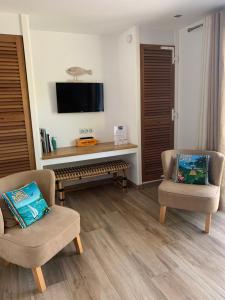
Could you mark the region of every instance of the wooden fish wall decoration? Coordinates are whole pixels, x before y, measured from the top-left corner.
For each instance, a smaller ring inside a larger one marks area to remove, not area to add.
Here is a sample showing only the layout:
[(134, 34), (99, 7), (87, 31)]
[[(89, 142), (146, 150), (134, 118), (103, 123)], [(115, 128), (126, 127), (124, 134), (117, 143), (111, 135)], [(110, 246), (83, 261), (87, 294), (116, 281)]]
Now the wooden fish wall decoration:
[(92, 75), (92, 70), (89, 69), (89, 70), (81, 68), (82, 67), (71, 67), (66, 70), (66, 71), (69, 75), (73, 76), (73, 80), (75, 81), (79, 80), (76, 78), (79, 76), (89, 74), (87, 75)]

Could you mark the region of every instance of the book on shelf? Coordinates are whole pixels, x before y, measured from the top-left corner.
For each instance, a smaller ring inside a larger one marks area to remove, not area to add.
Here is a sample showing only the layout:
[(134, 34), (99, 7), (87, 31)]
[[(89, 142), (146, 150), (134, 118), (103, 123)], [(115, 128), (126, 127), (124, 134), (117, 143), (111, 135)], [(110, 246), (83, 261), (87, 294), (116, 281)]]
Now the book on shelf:
[(40, 135), (41, 139), (42, 151), (44, 153), (48, 153), (52, 151), (51, 143), (50, 141), (50, 137), (48, 133), (47, 134), (46, 129), (42, 128), (40, 128)]

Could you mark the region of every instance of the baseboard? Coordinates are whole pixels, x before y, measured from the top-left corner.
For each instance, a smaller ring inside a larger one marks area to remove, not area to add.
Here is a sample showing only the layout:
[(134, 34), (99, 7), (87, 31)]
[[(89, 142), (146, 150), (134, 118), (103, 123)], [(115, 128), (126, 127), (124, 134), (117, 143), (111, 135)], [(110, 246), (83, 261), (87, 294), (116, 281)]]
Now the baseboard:
[(156, 179), (158, 180), (154, 180), (143, 182), (142, 185), (151, 184), (156, 184), (161, 182), (163, 180), (161, 179)]
[(162, 181), (161, 179), (152, 181), (144, 182), (142, 184), (138, 185), (128, 179), (128, 185), (138, 190), (142, 190), (143, 189), (147, 186), (149, 186), (160, 185), (158, 184)]
[(161, 179), (156, 180), (145, 182), (141, 183), (143, 184), (138, 185), (128, 179), (128, 185), (138, 190), (140, 190), (144, 189), (144, 187), (148, 185), (148, 186), (151, 185), (159, 185), (159, 183), (163, 180)]
[(138, 190), (142, 189), (143, 188), (143, 184), (138, 185), (128, 179), (127, 182), (128, 180), (128, 186), (132, 187)]

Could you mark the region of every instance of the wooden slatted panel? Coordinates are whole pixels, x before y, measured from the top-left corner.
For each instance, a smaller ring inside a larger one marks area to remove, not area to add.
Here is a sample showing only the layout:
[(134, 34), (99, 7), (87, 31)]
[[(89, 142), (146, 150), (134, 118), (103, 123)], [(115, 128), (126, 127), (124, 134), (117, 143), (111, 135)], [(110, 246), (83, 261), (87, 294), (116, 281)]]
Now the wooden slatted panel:
[(17, 172), (33, 169), (35, 168), (33, 144), (32, 132), (27, 87), (24, 58), (22, 37), (10, 35), (0, 35), (0, 177), (2, 177)]
[(160, 46), (150, 45), (141, 45), (141, 79), (142, 125), (142, 176), (143, 182), (160, 179), (162, 174), (161, 155), (162, 151), (173, 148), (174, 144), (174, 125), (172, 119), (171, 113), (174, 106), (174, 66), (172, 63), (172, 50), (164, 50), (160, 49)]

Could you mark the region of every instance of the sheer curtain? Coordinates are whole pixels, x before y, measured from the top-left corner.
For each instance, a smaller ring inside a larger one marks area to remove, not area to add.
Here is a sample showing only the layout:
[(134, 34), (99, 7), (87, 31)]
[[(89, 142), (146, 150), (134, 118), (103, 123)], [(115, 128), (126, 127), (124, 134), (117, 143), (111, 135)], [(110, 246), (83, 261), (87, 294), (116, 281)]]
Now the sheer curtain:
[(202, 150), (206, 150), (207, 136), (207, 115), (208, 111), (209, 91), (209, 83), (208, 85), (210, 78), (210, 59), (211, 41), (212, 35), (211, 31), (212, 25), (212, 17), (211, 15), (204, 17), (203, 38), (202, 45), (203, 49), (202, 62), (202, 76), (201, 80), (202, 84), (201, 91), (201, 107), (199, 127), (198, 144), (198, 148)]
[[(203, 59), (202, 102), (202, 111), (200, 120), (199, 141), (199, 147), (203, 149), (213, 150), (221, 152), (225, 155), (225, 10), (222, 10), (206, 17), (204, 21)], [(225, 169), (221, 189), (220, 209), (225, 210)]]
[[(219, 86), (218, 97), (219, 101), (218, 106), (219, 123), (218, 134), (218, 151), (223, 152), (221, 153), (225, 154), (225, 10), (224, 10), (219, 13), (220, 18), (219, 19)], [(224, 171), (221, 192), (220, 208), (221, 210), (225, 210), (225, 169)]]

